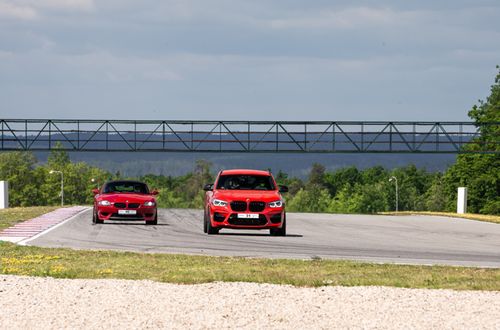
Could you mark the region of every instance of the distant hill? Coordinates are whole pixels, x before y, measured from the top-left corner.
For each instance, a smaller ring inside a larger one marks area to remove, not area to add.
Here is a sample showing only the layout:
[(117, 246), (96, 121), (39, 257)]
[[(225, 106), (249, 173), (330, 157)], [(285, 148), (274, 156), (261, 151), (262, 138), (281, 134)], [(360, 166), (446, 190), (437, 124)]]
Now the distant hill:
[[(291, 175), (303, 178), (307, 176), (312, 163), (322, 163), (329, 171), (343, 167), (354, 166), (362, 169), (378, 165), (389, 169), (414, 164), (420, 168), (424, 168), (430, 171), (442, 171), (456, 161), (456, 155), (450, 154), (308, 154), (265, 154), (257, 153), (253, 154), (237, 153), (178, 153), (156, 152), (75, 152), (70, 154), (72, 160), (85, 162), (113, 172), (119, 171), (123, 175), (134, 177), (150, 173), (177, 176), (185, 174), (193, 170), (195, 161), (199, 159), (209, 160), (212, 164), (213, 173), (221, 169), (238, 168), (270, 169), (274, 172), (281, 170)], [(44, 152), (35, 153), (41, 162), (45, 162), (48, 154)]]

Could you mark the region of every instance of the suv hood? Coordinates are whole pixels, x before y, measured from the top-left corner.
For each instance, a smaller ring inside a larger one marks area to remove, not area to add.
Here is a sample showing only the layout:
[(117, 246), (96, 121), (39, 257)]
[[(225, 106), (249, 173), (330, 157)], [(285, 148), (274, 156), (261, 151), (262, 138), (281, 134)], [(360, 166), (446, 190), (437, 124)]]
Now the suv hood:
[(213, 198), (215, 198), (230, 202), (232, 201), (239, 200), (245, 201), (248, 199), (251, 201), (259, 201), (270, 202), (275, 201), (281, 199), (281, 196), (279, 192), (275, 190), (270, 191), (248, 190), (216, 190), (213, 195)]

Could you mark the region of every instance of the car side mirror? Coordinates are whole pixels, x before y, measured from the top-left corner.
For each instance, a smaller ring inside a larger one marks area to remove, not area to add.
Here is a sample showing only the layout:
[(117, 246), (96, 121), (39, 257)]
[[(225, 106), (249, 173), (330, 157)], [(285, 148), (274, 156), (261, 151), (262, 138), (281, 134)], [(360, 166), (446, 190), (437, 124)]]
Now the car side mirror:
[(99, 194), (100, 193), (99, 189), (92, 189), (92, 193), (95, 195)]
[(204, 191), (211, 191), (213, 190), (213, 186), (215, 185), (212, 184), (205, 184), (205, 186), (203, 188)]
[(279, 188), (279, 192), (284, 193), (288, 192), (289, 190), (288, 186), (282, 185), (280, 185)]
[(159, 191), (155, 189), (151, 191), (151, 195), (158, 195), (159, 193)]

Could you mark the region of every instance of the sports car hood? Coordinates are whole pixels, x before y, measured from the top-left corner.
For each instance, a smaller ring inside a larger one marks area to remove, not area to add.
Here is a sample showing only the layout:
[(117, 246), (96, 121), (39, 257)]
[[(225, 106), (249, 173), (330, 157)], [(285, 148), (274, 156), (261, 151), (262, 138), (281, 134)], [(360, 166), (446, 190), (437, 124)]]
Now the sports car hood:
[(274, 190), (272, 191), (248, 190), (215, 190), (213, 197), (219, 199), (226, 201), (230, 201), (241, 200), (245, 201), (248, 199), (251, 201), (257, 201), (270, 202), (275, 201), (281, 199), (281, 196), (279, 192)]
[(97, 199), (100, 200), (107, 200), (111, 202), (125, 202), (127, 201), (131, 203), (143, 203), (145, 202), (154, 200), (153, 196), (145, 194), (120, 193), (111, 193), (109, 194), (100, 194)]

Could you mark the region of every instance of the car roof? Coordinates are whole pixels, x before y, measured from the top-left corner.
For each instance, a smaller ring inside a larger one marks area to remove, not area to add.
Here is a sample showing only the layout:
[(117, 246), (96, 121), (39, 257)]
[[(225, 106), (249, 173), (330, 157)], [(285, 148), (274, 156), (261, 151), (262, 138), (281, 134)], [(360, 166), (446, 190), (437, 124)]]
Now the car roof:
[(271, 175), (270, 172), (261, 170), (245, 169), (232, 169), (228, 170), (225, 170), (221, 171), (221, 175), (260, 175), (269, 176)]

